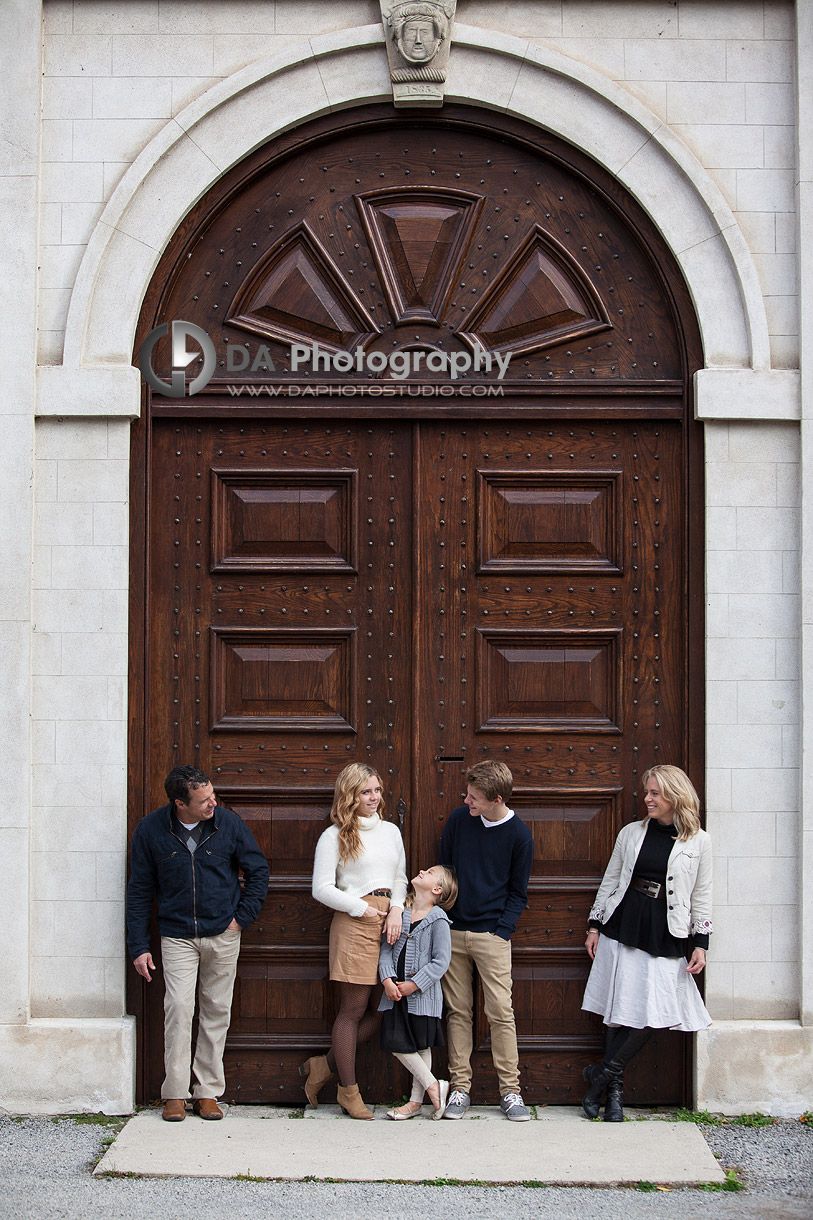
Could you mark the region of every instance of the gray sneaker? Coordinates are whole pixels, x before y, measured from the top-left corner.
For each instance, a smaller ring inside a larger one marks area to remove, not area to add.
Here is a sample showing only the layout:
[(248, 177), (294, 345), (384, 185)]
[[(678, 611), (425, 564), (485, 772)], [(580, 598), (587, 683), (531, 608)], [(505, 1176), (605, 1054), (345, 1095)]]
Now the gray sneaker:
[(449, 1095), (444, 1115), (444, 1119), (459, 1119), (463, 1117), (471, 1104), (469, 1094), (458, 1090), (453, 1090)]
[(516, 1092), (509, 1092), (501, 1098), (500, 1105), (501, 1110), (510, 1121), (526, 1121), (530, 1120), (530, 1114), (520, 1094)]

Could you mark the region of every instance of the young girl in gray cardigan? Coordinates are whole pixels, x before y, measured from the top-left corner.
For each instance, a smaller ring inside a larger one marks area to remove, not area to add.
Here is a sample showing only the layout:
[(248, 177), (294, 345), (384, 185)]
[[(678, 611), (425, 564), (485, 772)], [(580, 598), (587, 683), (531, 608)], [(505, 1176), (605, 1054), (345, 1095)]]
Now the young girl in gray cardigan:
[(388, 1117), (395, 1120), (411, 1119), (420, 1113), (426, 1092), (432, 1102), (435, 1120), (443, 1117), (449, 1090), (449, 1081), (435, 1079), (431, 1069), (431, 1047), (445, 1045), (440, 1022), (442, 1007), (441, 978), (447, 970), (451, 955), (450, 921), (444, 912), (455, 903), (458, 887), (453, 871), (440, 865), (436, 865), (413, 878), (406, 901), (401, 936), (392, 946), (383, 942), (379, 959), (379, 974), (385, 990), (378, 1009), (382, 1011), (381, 1048), (394, 1054), (413, 1076), (411, 1098), (405, 1105), (387, 1111)]

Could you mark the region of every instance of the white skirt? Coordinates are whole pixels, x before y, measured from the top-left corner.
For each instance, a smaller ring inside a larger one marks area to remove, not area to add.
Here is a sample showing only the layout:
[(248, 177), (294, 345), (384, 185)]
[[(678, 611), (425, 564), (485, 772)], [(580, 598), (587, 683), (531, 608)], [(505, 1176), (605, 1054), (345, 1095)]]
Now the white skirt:
[(624, 945), (600, 934), (597, 949), (585, 990), (582, 1008), (599, 1014), (607, 1026), (666, 1028), (693, 1033), (711, 1025), (711, 1019), (701, 997), (693, 976), (686, 971), (686, 958), (656, 957), (640, 949)]

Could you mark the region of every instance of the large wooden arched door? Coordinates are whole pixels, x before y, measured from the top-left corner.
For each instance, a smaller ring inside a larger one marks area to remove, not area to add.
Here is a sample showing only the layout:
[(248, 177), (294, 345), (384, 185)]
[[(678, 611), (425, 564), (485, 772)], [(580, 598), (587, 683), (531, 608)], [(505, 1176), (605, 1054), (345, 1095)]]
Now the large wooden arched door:
[[(162, 801), (161, 780), (172, 764), (192, 759), (211, 773), (221, 798), (247, 820), (271, 861), (272, 884), (263, 913), (244, 939), (227, 1053), (228, 1100), (300, 1102), (299, 1061), (326, 1042), (332, 1015), (326, 948), (329, 914), (310, 899), (309, 876), (315, 842), (326, 823), (334, 777), (350, 758), (370, 759), (383, 770), (389, 812), (403, 827), (411, 870), (433, 862), (444, 820), (460, 798), (464, 765), (488, 755), (505, 759), (515, 773), (515, 808), (533, 830), (536, 850), (528, 908), (515, 939), (515, 988), (524, 1094), (532, 1103), (577, 1101), (583, 1066), (600, 1047), (600, 1025), (579, 1010), (588, 963), (582, 945), (589, 905), (619, 827), (637, 814), (640, 775), (652, 761), (675, 761), (702, 776), (702, 610), (700, 441), (690, 413), (691, 372), (700, 362), (699, 340), (685, 289), (653, 227), (612, 178), (567, 145), (516, 122), (455, 107), (428, 119), (378, 107), (319, 121), (260, 150), (222, 180), (187, 217), (161, 262), (145, 303), (138, 342), (157, 324), (181, 318), (207, 330), (220, 362), (211, 383), (191, 399), (147, 395), (133, 450), (132, 823)], [(289, 368), (294, 342), (338, 352), (486, 352), (512, 358), (503, 381), (480, 370), (451, 381), (426, 372), (405, 380), (355, 367), (330, 373)], [(686, 1100), (689, 1040), (662, 1034), (629, 1074), (638, 1101)], [(140, 1094), (154, 1097), (161, 1079), (160, 992), (135, 987), (130, 1000), (141, 1019)], [(388, 1100), (402, 1083), (388, 1058), (369, 1048), (359, 1063), (365, 1096)], [(487, 1023), (478, 1011), (475, 1098), (494, 1100)], [(169, 352), (158, 345), (157, 360), (169, 379)]]

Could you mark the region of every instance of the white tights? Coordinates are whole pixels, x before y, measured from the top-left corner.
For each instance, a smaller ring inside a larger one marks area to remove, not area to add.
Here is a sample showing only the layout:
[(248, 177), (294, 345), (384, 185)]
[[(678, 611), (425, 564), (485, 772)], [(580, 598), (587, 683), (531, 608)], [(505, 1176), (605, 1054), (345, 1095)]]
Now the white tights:
[(413, 1053), (402, 1053), (394, 1052), (395, 1058), (406, 1067), (413, 1077), (412, 1091), (409, 1101), (422, 1106), (426, 1089), (437, 1081), (431, 1071), (431, 1050), (427, 1048)]

